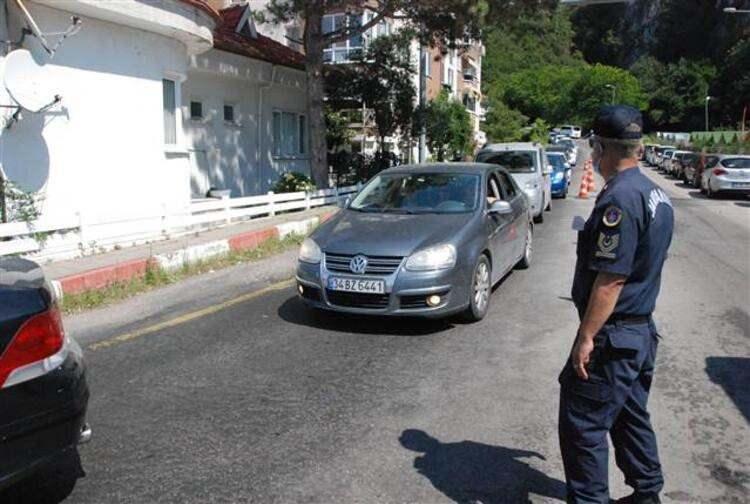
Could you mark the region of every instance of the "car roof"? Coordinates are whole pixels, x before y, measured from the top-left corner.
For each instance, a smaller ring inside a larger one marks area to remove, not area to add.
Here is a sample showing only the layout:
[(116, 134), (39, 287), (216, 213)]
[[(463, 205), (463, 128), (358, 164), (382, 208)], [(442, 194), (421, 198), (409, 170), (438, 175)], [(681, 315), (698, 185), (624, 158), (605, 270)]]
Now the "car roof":
[(564, 152), (557, 150), (547, 150), (546, 153), (546, 155), (551, 156), (559, 156), (564, 158), (566, 157)]
[(478, 171), (489, 171), (498, 169), (498, 165), (487, 163), (465, 162), (439, 162), (437, 163), (430, 163), (403, 165), (384, 170), (379, 174), (403, 174), (436, 173), (451, 173), (474, 174)]
[(708, 154), (706, 155), (718, 156), (720, 160), (726, 159), (729, 158), (736, 159), (734, 158), (750, 159), (750, 155), (746, 154), (730, 154), (722, 153), (720, 154)]
[(542, 148), (541, 144), (529, 142), (518, 142), (516, 143), (499, 143), (489, 144), (482, 148), (481, 151), (498, 152), (506, 151), (523, 150), (537, 150)]

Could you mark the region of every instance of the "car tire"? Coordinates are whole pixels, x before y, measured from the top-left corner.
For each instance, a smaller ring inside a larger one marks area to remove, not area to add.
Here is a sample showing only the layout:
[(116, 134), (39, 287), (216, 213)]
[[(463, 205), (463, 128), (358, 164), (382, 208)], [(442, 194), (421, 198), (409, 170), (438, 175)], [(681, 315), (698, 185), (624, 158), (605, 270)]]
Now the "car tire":
[(711, 189), (710, 182), (707, 185), (706, 194), (709, 199), (713, 199), (717, 196), (715, 192)]
[(490, 299), (492, 291), (491, 268), (490, 262), (488, 258), (485, 254), (481, 254), (478, 259), (473, 271), (470, 285), (469, 300), (469, 304), (463, 315), (464, 320), (471, 322), (476, 322), (481, 320), (486, 316), (489, 306)]
[(533, 256), (533, 226), (529, 224), (527, 231), (524, 253), (521, 259), (516, 265), (516, 269), (528, 269), (531, 265), (532, 260)]
[(543, 223), (544, 221), (544, 213), (543, 211), (539, 213), (540, 214), (536, 216), (535, 215), (533, 219), (534, 223)]
[(545, 206), (545, 211), (551, 211), (552, 207), (551, 206), (551, 197), (550, 199), (547, 203), (546, 208)]

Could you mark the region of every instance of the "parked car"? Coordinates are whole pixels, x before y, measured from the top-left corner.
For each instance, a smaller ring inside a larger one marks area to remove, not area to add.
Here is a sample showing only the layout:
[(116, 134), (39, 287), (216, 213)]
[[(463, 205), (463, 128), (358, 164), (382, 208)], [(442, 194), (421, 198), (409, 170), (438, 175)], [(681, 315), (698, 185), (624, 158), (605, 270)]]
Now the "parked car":
[(553, 171), (551, 179), (551, 193), (552, 197), (566, 198), (568, 191), (572, 173), (572, 169), (564, 154), (560, 152), (551, 152), (548, 150), (546, 154), (549, 164), (553, 166)]
[(650, 163), (653, 166), (660, 168), (662, 157), (667, 150), (674, 150), (677, 148), (674, 146), (665, 145), (661, 145), (654, 148), (652, 152)]
[(533, 228), (528, 201), (507, 170), (496, 165), (468, 163), (403, 166), (387, 170), (374, 177), (344, 209), (316, 230), (301, 246), (297, 270), (298, 296), (313, 307), (347, 313), (441, 317), (461, 312), (470, 320), (480, 320), (487, 312), (493, 285), (515, 266), (525, 268), (531, 264)]
[(545, 153), (556, 153), (561, 154), (572, 171), (575, 167), (575, 164), (568, 162), (570, 148), (565, 145), (555, 145), (549, 145), (545, 147)]
[(690, 152), (685, 154), (680, 158), (678, 170), (680, 179), (687, 185), (692, 185), (692, 178), (695, 172), (695, 166), (698, 162), (700, 158), (699, 154), (694, 152)]
[(702, 153), (697, 155), (696, 161), (687, 165), (685, 170), (687, 182), (695, 188), (701, 189), (702, 185), (701, 183), (702, 175), (706, 169), (713, 168), (720, 158), (715, 154)]
[(34, 479), (39, 472), (67, 457), (76, 450), (78, 443), (89, 440), (91, 432), (85, 421), (89, 393), (81, 350), (77, 343), (64, 331), (54, 289), (47, 283), (40, 267), (31, 261), (14, 257), (0, 257), (0, 406), (0, 492), (12, 492), (11, 486), (30, 481), (37, 486), (44, 483), (43, 478)]
[(652, 144), (648, 143), (650, 144), (644, 144), (644, 148), (641, 160), (650, 163), (649, 159), (651, 154), (656, 146), (656, 144)]
[(666, 172), (668, 165), (671, 161), (672, 155), (676, 149), (665, 149), (661, 154), (658, 159), (658, 166), (660, 171)]
[(665, 165), (665, 170), (667, 173), (675, 178), (681, 178), (681, 164), (682, 158), (687, 155), (692, 153), (689, 151), (679, 150), (675, 150), (670, 157), (666, 160)]
[(544, 219), (544, 210), (551, 210), (551, 180), (552, 168), (547, 162), (544, 148), (536, 143), (502, 143), (498, 144), (491, 144), (480, 150), (476, 157), (476, 162), (485, 162), (503, 166), (511, 174), (515, 181), (523, 190), (529, 199), (532, 214), (536, 222), (541, 223)]
[(707, 165), (702, 175), (702, 188), (709, 198), (713, 198), (720, 194), (731, 194), (750, 195), (750, 155), (719, 154), (715, 164), (710, 169)]

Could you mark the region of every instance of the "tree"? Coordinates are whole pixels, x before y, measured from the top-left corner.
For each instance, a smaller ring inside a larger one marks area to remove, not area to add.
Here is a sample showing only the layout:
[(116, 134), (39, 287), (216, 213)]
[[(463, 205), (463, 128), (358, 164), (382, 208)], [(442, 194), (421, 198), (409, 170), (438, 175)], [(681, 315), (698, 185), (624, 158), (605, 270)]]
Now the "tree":
[(717, 70), (708, 61), (690, 61), (682, 58), (677, 63), (664, 64), (652, 57), (643, 57), (630, 69), (637, 77), (648, 98), (648, 109), (646, 114), (647, 126), (651, 129), (699, 130), (704, 128), (703, 112), (705, 103), (705, 98)]
[(413, 33), (409, 30), (404, 30), (395, 35), (379, 37), (370, 44), (361, 61), (348, 65), (333, 74), (327, 81), (329, 101), (334, 105), (352, 103), (361, 104), (374, 112), (374, 120), (377, 131), (381, 156), (387, 151), (385, 138), (394, 135), (398, 130), (409, 132), (414, 113), (414, 106), (416, 91), (412, 79), (415, 71), (409, 50)]
[(471, 151), (473, 144), (471, 118), (468, 112), (462, 103), (451, 99), (446, 91), (442, 91), (437, 98), (429, 103), (424, 112), (426, 124), (426, 130), (427, 144), (434, 157), (439, 161), (444, 161), (448, 153), (453, 157), (463, 157), (466, 153)]
[[(324, 48), (336, 42), (341, 42), (363, 33), (376, 26), (385, 18), (400, 18), (406, 25), (416, 28), (427, 43), (440, 40), (452, 42), (466, 37), (478, 38), (483, 0), (421, 0), (417, 2), (406, 0), (271, 0), (268, 9), (273, 22), (286, 22), (297, 18), (304, 22), (303, 46), (305, 50), (305, 66), (308, 88), (308, 112), (310, 120), (310, 136), (313, 180), (319, 187), (328, 186), (328, 168), (326, 158), (324, 111)], [(349, 19), (362, 19), (361, 15), (365, 9), (373, 14), (366, 23), (348, 22), (339, 29), (327, 33), (323, 32), (322, 22), (324, 14), (334, 12), (346, 13)]]
[(502, 99), (501, 93), (499, 94), (494, 90), (490, 90), (488, 100), (491, 105), (488, 109), (484, 128), (489, 140), (496, 142), (503, 142), (519, 140), (522, 134), (522, 128), (528, 123), (528, 118), (520, 112), (507, 106)]

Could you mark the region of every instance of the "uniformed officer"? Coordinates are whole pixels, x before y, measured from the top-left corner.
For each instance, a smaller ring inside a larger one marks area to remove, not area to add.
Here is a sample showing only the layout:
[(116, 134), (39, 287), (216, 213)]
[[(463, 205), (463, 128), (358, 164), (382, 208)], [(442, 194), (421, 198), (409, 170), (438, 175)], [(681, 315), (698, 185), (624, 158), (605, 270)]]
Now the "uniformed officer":
[(663, 481), (656, 440), (649, 418), (647, 402), (653, 375), (658, 336), (652, 317), (661, 281), (661, 273), (673, 232), (673, 208), (666, 194), (639, 170), (638, 163), (641, 154), (642, 118), (638, 110), (627, 106), (609, 106), (601, 109), (596, 119), (591, 140), (593, 164), (607, 181), (588, 220), (578, 236), (577, 259), (572, 294), (581, 322), (570, 356), (560, 376), (559, 436), (566, 478), (568, 503), (608, 503), (608, 432), (614, 446), (616, 463), (624, 474), (626, 484), (634, 488), (633, 494), (618, 501), (624, 503), (658, 503)]

